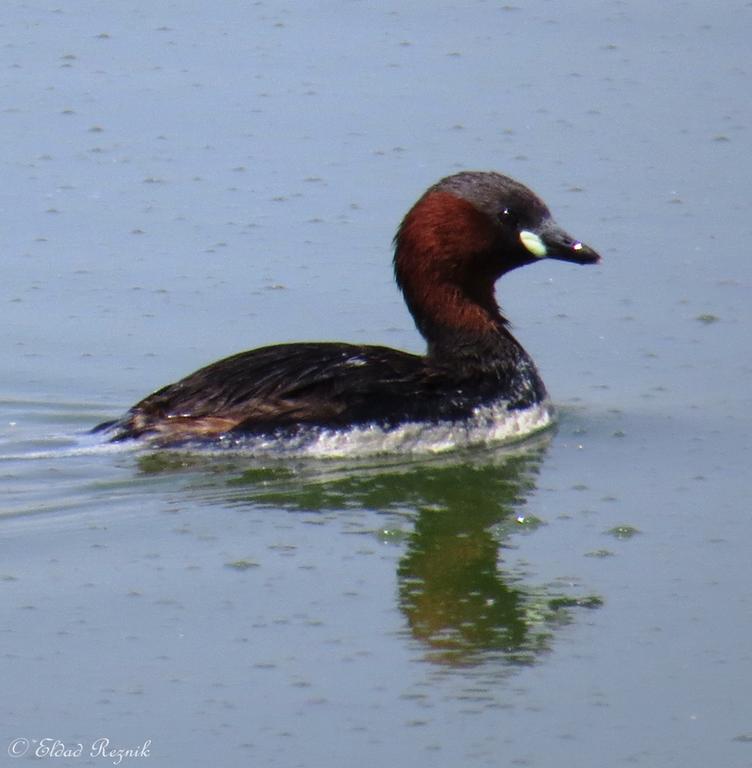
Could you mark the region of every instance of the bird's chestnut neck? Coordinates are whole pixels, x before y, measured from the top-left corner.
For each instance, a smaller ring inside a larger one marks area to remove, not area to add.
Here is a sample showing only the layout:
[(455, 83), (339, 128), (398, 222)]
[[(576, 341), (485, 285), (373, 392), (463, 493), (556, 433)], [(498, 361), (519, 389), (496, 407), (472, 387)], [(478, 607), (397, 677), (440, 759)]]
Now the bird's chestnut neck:
[(429, 343), (429, 354), (443, 346), (446, 339), (458, 337), (480, 339), (500, 333), (506, 324), (494, 297), (494, 283), (504, 270), (498, 255), (498, 235), (493, 221), (469, 202), (447, 192), (431, 191), (420, 199), (403, 220), (396, 237), (394, 264), (396, 280), (419, 330)]

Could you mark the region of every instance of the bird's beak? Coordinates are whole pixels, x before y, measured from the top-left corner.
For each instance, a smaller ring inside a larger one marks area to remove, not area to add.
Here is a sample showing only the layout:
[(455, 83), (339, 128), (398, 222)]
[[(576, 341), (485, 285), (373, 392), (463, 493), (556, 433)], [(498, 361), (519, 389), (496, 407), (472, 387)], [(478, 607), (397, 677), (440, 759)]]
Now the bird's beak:
[(549, 258), (581, 264), (594, 264), (600, 262), (600, 255), (593, 249), (572, 237), (552, 221), (548, 221), (539, 231), (523, 230), (519, 233), (520, 240), (528, 252), (537, 259)]

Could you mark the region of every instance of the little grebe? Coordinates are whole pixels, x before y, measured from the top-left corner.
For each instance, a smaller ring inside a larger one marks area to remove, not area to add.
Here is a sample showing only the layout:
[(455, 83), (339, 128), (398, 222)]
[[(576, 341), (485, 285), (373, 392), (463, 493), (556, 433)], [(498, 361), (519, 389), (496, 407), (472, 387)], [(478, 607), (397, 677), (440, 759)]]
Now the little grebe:
[(494, 285), (498, 277), (515, 268), (547, 257), (587, 265), (600, 261), (597, 252), (570, 236), (556, 224), (545, 204), (529, 189), (510, 178), (494, 172), (463, 172), (447, 177), (428, 189), (406, 215), (395, 237), (394, 269), (396, 280), (417, 327), (427, 342), (427, 354), (421, 356), (381, 346), (314, 342), (274, 345), (243, 352), (209, 365), (143, 399), (118, 420), (98, 425), (97, 431), (114, 431), (113, 441), (145, 436), (162, 445), (243, 435), (285, 435), (306, 426), (338, 430), (373, 424), (388, 430), (410, 422), (458, 422), (470, 418), (483, 406), (501, 404), (509, 411), (524, 409), (546, 400), (546, 389), (532, 360), (510, 332), (495, 300)]

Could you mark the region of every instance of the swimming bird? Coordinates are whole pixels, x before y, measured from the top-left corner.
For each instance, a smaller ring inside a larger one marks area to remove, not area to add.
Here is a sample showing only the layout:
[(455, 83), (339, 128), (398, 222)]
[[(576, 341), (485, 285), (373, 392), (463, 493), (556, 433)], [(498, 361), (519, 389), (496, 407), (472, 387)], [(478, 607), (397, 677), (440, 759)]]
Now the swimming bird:
[(502, 411), (518, 411), (546, 401), (547, 391), (532, 359), (513, 336), (495, 298), (495, 282), (510, 270), (548, 258), (583, 264), (595, 264), (601, 259), (593, 249), (570, 236), (556, 223), (544, 202), (523, 184), (497, 172), (461, 172), (442, 179), (427, 190), (406, 214), (394, 238), (394, 275), (410, 312), (427, 345), (426, 354), (418, 355), (382, 346), (326, 342), (285, 343), (246, 351), (215, 362), (151, 394), (133, 406), (122, 418), (101, 424), (94, 430), (111, 432), (113, 441), (144, 437), (162, 446), (248, 435), (284, 436), (309, 427), (340, 430), (371, 424), (390, 431), (408, 423), (464, 422), (485, 406), (502, 406)]

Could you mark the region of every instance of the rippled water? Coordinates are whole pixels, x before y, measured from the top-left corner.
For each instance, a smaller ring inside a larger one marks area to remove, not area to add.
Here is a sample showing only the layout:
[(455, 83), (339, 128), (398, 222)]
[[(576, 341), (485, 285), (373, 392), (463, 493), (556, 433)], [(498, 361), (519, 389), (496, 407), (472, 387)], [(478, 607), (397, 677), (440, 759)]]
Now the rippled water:
[[(747, 350), (752, 277), (744, 244), (750, 239), (749, 7), (606, 2), (382, 6), (341, 2), (306, 7), (222, 2), (204, 6), (134, 2), (6, 5), (3, 9), (3, 141), (0, 437), (1, 749), (11, 763), (20, 754), (71, 766), (112, 764), (92, 747), (103, 736), (116, 748), (148, 747), (149, 757), (125, 757), (123, 764), (174, 765), (663, 766), (740, 768), (752, 764), (748, 650), (751, 363)], [(420, 351), (421, 343), (391, 279), (389, 243), (400, 217), (427, 185), (460, 167), (507, 171), (537, 190), (564, 226), (604, 254), (598, 268), (541, 263), (504, 278), (498, 295), (521, 340), (536, 360), (559, 411), (559, 425), (520, 445), (467, 448), (438, 455), (256, 456), (109, 445), (87, 432), (152, 390), (224, 354), (296, 338), (365, 341)], [(69, 755), (47, 755), (48, 739), (59, 740)]]

